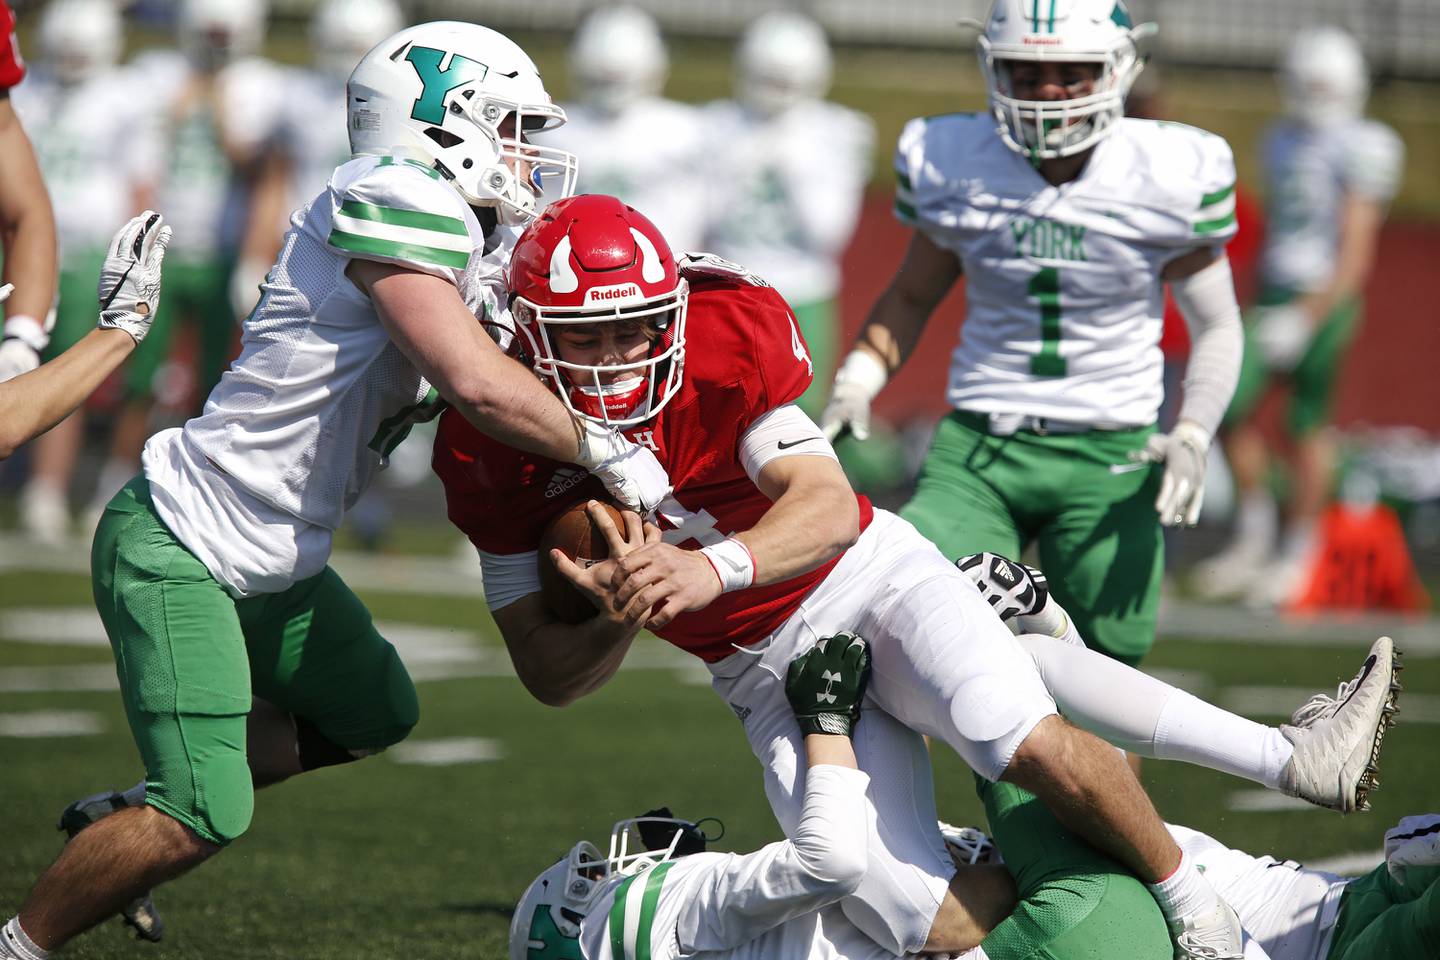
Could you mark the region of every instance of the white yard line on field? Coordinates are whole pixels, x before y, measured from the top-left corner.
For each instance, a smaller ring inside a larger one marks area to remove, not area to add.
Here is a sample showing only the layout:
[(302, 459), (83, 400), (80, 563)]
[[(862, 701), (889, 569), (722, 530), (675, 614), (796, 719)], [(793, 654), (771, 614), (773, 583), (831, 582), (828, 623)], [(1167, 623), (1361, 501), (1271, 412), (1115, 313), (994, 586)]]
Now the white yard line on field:
[(0, 738), (44, 738), (94, 735), (103, 732), (104, 724), (99, 714), (88, 711), (65, 711), (46, 710), (36, 711), (0, 713)]

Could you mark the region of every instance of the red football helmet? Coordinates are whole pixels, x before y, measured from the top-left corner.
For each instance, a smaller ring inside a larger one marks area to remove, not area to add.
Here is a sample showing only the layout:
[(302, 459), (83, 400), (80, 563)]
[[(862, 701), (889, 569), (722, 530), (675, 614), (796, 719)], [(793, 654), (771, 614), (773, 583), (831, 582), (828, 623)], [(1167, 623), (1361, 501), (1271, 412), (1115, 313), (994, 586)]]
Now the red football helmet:
[[(612, 196), (579, 195), (554, 202), (521, 234), (507, 269), (513, 316), (528, 342), (536, 372), (551, 381), (573, 414), (614, 427), (634, 426), (655, 416), (679, 391), (683, 368), (688, 287), (662, 234), (645, 216)], [(641, 361), (606, 365), (588, 365), (561, 360), (553, 337), (559, 328), (620, 321), (645, 323), (652, 346)]]

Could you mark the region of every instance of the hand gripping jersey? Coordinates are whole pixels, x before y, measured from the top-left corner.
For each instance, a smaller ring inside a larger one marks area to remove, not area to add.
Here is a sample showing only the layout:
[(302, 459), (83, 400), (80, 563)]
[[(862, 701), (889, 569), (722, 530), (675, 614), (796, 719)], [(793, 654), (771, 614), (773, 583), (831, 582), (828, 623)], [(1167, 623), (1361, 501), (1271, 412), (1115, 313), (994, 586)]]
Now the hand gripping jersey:
[(1324, 960), (1335, 928), (1342, 893), (1349, 881), (1342, 877), (1305, 868), (1294, 861), (1278, 861), (1269, 856), (1257, 857), (1233, 849), (1198, 831), (1167, 823), (1167, 827), (1188, 856), (1193, 857), (1219, 895), (1236, 910), (1245, 929), (1262, 945), (1271, 960)]
[[(657, 510), (667, 542), (695, 550), (753, 526), (771, 505), (741, 467), (737, 452), (742, 434), (764, 413), (796, 399), (812, 381), (810, 362), (788, 306), (771, 287), (704, 279), (691, 285), (683, 378), (679, 393), (654, 419), (624, 432), (636, 443), (651, 447), (671, 478), (675, 492)], [(600, 484), (580, 468), (520, 452), (478, 432), (452, 410), (442, 417), (434, 449), (433, 467), (444, 482), (450, 519), (483, 553), (513, 555), (535, 551), (547, 524), (575, 503), (606, 496)], [(682, 614), (658, 635), (712, 663), (734, 652), (732, 644), (747, 645), (761, 640), (787, 620), (806, 593), (830, 571), (839, 557), (810, 572), (780, 583), (723, 594), (703, 610)], [(868, 500), (860, 496), (862, 530), (874, 516)]]
[(839, 258), (854, 232), (872, 165), (874, 126), (865, 115), (830, 102), (811, 100), (796, 105), (774, 117), (762, 120), (733, 100), (706, 106), (704, 116), (710, 146), (706, 153), (711, 213), (704, 249), (752, 267), (796, 305), (834, 298), (840, 287)]
[(1160, 348), (1164, 302), (1160, 271), (1171, 260), (1197, 247), (1224, 245), (1235, 233), (1233, 156), (1224, 139), (1182, 124), (1124, 119), (1098, 144), (1079, 178), (1056, 188), (999, 139), (989, 115), (963, 114), (911, 120), (901, 134), (896, 156), (896, 216), (957, 256), (966, 276), (966, 316), (952, 360), (947, 399), (955, 408), (984, 413), (1014, 413), (1117, 429), (1153, 424), (1163, 396)]
[(688, 105), (655, 97), (646, 97), (630, 104), (616, 116), (604, 114), (582, 104), (566, 107), (568, 119), (564, 125), (536, 138), (583, 157), (576, 192), (615, 196), (637, 209), (648, 212), (676, 253), (702, 249), (707, 184), (700, 170), (705, 147), (698, 111)]
[(0, 45), (0, 85), (0, 90), (7, 90), (19, 84), (25, 75), (25, 64), (21, 54), (15, 30), (15, 16), (4, 0), (0, 0)]
[(136, 165), (137, 152), (129, 148), (140, 120), (139, 97), (125, 70), (109, 70), (77, 84), (65, 86), (41, 71), (12, 93), (15, 107), (34, 146), (53, 203), (62, 262), (72, 257), (105, 250), (114, 226), (131, 216), (134, 189), (142, 174)]
[(495, 317), (510, 233), (486, 237), (468, 204), (431, 170), (388, 156), (364, 156), (337, 168), (326, 191), (294, 214), (279, 257), (266, 280), (259, 304), (243, 326), (242, 353), (209, 397), (202, 414), (180, 429), (158, 433), (145, 447), (145, 465), (162, 519), (220, 580), (240, 593), (271, 592), (322, 569), (329, 553), (330, 535), (414, 423), (436, 416), (439, 395), (390, 340), (369, 299), (344, 275), (351, 258), (391, 263), (449, 280), (478, 319)]
[(1322, 128), (1307, 127), (1287, 120), (1270, 129), (1264, 145), (1265, 174), (1268, 185), (1266, 236), (1262, 257), (1262, 277), (1266, 286), (1303, 292), (1319, 289), (1327, 283), (1335, 265), (1343, 198), (1350, 192), (1385, 205), (1399, 188), (1404, 156), (1404, 144), (1391, 128), (1370, 119), (1354, 119)]

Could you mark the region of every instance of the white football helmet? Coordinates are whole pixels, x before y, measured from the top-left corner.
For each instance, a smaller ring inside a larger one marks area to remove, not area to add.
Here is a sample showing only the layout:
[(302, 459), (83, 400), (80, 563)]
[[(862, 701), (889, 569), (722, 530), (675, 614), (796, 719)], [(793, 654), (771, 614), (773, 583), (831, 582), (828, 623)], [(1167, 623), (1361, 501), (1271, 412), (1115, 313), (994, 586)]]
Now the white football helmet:
[(362, 58), (347, 82), (347, 120), (353, 154), (400, 155), (438, 171), (471, 205), (495, 208), (500, 222), (514, 225), (533, 219), (543, 192), (542, 178), (561, 176), (560, 187), (550, 189), (551, 198), (572, 195), (578, 166), (575, 155), (562, 149), (528, 143), (524, 136), (564, 124), (565, 112), (553, 103), (531, 59), (518, 45), (496, 31), (469, 22), (440, 21), (411, 26), (382, 41)]
[[(597, 848), (588, 841), (579, 841), (566, 856), (547, 868), (526, 890), (513, 913), (509, 939), (510, 960), (529, 960), (539, 957), (561, 960), (582, 960), (578, 941), (582, 922), (609, 886), (659, 863), (703, 849), (706, 838), (696, 823), (658, 814), (662, 811), (618, 822), (612, 827), (609, 856), (602, 859)], [(650, 850), (642, 838), (642, 831), (669, 840), (666, 846)], [(631, 850), (632, 840), (638, 849)]]
[(1281, 74), (1281, 92), (1289, 114), (1308, 126), (1321, 127), (1357, 118), (1362, 114), (1369, 90), (1368, 68), (1358, 42), (1348, 32), (1333, 26), (1321, 26), (1306, 29), (1297, 34), (1284, 56)]
[(39, 26), (39, 42), (44, 64), (50, 73), (63, 85), (77, 84), (114, 66), (118, 60), (122, 43), (122, 27), (120, 17), (112, 0), (57, 0), (46, 7)]
[(263, 43), (267, 9), (265, 0), (184, 0), (179, 13), (178, 30), (181, 49), (196, 67), (205, 70), (215, 70), (243, 57), (254, 55)]
[(405, 25), (399, 6), (392, 0), (324, 0), (312, 18), (310, 25), (310, 44), (317, 68), (342, 82), (346, 79), (364, 55), (383, 39), (399, 31)]
[(746, 28), (737, 49), (735, 64), (735, 93), (740, 102), (763, 116), (774, 116), (801, 101), (822, 98), (829, 89), (832, 73), (832, 54), (822, 27), (809, 17), (794, 11), (776, 10), (760, 16)]
[(668, 55), (657, 24), (648, 12), (633, 6), (601, 7), (585, 18), (575, 35), (570, 50), (570, 88), (589, 105), (604, 113), (619, 113), (636, 100), (658, 95), (663, 88), (669, 67)]
[[(1074, 154), (1089, 149), (1110, 133), (1123, 114), (1125, 97), (1144, 65), (1137, 42), (1155, 31), (1155, 24), (1133, 24), (1124, 0), (1052, 0), (1048, 4), (1030, 0), (996, 0), (978, 42), (980, 59), (1000, 137), (1011, 148), (1034, 162)], [(1009, 67), (1016, 62), (1094, 63), (1099, 71), (1092, 93), (1083, 97), (1051, 101), (1023, 100), (1013, 97)]]

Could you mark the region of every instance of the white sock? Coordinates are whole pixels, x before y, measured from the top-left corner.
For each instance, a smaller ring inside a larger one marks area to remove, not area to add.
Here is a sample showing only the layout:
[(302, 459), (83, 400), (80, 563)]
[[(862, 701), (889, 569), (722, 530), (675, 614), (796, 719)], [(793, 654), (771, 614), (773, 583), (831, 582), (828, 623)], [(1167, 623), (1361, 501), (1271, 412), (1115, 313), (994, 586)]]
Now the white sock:
[(1176, 918), (1210, 909), (1218, 900), (1218, 895), (1196, 867), (1191, 857), (1182, 850), (1181, 861), (1171, 875), (1156, 883), (1147, 885), (1167, 918)]
[(1278, 786), (1280, 774), (1293, 753), (1293, 746), (1277, 728), (1266, 726), (1217, 708), (1184, 691), (1176, 689), (1162, 708), (1154, 736), (1154, 757), (1181, 760), (1254, 781), (1273, 789)]
[(0, 931), (0, 957), (9, 958), (16, 960), (47, 960), (49, 952), (37, 946), (22, 929), (17, 914)]
[(1089, 649), (1038, 635), (1022, 635), (1019, 642), (1031, 655), (1061, 713), (1076, 724), (1125, 749), (1147, 757), (1183, 760), (1273, 787), (1294, 749), (1278, 730), (1229, 713), (1153, 677)]
[(1274, 545), (1278, 527), (1278, 510), (1275, 502), (1267, 490), (1257, 489), (1245, 493), (1240, 499), (1235, 536), (1236, 542), (1246, 544), (1261, 553), (1268, 553)]
[(1279, 554), (1282, 560), (1300, 562), (1307, 558), (1315, 546), (1317, 535), (1316, 523), (1312, 521), (1293, 522), (1282, 539)]

